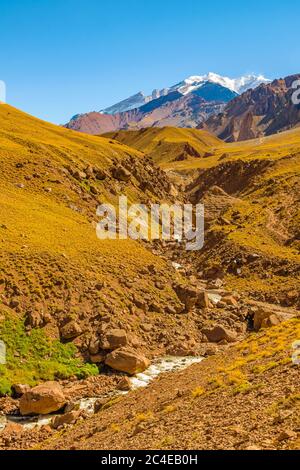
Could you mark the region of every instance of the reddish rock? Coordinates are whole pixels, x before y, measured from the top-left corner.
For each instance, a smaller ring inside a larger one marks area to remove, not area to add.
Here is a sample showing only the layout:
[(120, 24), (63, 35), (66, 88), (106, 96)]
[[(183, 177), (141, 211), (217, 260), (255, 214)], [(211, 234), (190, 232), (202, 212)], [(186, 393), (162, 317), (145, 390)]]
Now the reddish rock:
[(20, 400), (20, 413), (24, 416), (30, 415), (49, 414), (56, 411), (60, 410), (66, 403), (66, 399), (64, 395), (63, 390), (59, 383), (51, 381), (37, 386), (33, 388), (22, 396)]
[(113, 369), (133, 375), (137, 373), (142, 372), (150, 366), (150, 362), (147, 358), (140, 354), (130, 349), (126, 348), (122, 348), (117, 350), (116, 350), (109, 354), (106, 359), (105, 364)]

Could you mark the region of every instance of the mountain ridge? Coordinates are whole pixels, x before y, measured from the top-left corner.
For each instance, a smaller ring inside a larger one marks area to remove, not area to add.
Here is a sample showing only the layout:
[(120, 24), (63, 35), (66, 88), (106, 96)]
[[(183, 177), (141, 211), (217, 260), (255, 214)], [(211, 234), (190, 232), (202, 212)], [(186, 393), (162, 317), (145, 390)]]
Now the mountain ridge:
[(160, 127), (168, 126), (193, 128), (205, 121), (212, 115), (221, 113), (226, 104), (238, 96), (240, 92), (263, 83), (267, 83), (270, 81), (262, 76), (249, 75), (235, 79), (221, 76), (213, 73), (201, 76), (192, 76), (168, 88), (153, 91), (151, 95), (147, 96), (140, 92), (99, 112), (95, 111), (76, 115), (64, 126), (71, 129), (92, 134), (99, 134), (116, 131), (120, 129), (136, 129), (155, 126)]
[(293, 103), (292, 96), (295, 91), (292, 86), (294, 82), (300, 78), (300, 74), (296, 74), (287, 77), (275, 80), (268, 84), (263, 84), (253, 90), (249, 90), (228, 103), (223, 111), (219, 114), (214, 116), (210, 116), (206, 122), (199, 125), (198, 128), (206, 130), (214, 134), (223, 140), (230, 142), (247, 140), (267, 136), (290, 129), (300, 124), (300, 108)]

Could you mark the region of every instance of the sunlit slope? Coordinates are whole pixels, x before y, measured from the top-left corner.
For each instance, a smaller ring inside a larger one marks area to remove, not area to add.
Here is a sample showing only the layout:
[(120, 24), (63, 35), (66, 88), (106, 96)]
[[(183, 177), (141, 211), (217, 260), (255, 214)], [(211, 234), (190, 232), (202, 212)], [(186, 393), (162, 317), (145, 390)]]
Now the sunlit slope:
[[(125, 194), (132, 201), (141, 201), (148, 198), (158, 201), (168, 197), (167, 180), (160, 177), (160, 170), (153, 169), (154, 180), (144, 171), (144, 160), (139, 152), (104, 138), (87, 136), (43, 122), (5, 105), (0, 105), (0, 261), (1, 266), (0, 287), (1, 301), (21, 318), (25, 318), (29, 327), (43, 327), (50, 336), (59, 338), (61, 327), (67, 322), (73, 321), (80, 326), (81, 334), (73, 336), (83, 355), (94, 332), (98, 332), (103, 318), (113, 327), (124, 325), (127, 330), (139, 333), (141, 311), (136, 309), (133, 298), (143, 297), (150, 307), (152, 301), (157, 303), (152, 318), (160, 318), (166, 306), (179, 302), (171, 286), (170, 268), (138, 243), (131, 240), (117, 241), (99, 241), (96, 236), (96, 209), (99, 203), (106, 201), (117, 203), (118, 195)], [(156, 195), (141, 190), (140, 185), (146, 181), (150, 182)], [(126, 181), (113, 176), (120, 164), (125, 171)], [(149, 339), (146, 347), (154, 347), (155, 339), (148, 335)], [(159, 290), (155, 285), (159, 278), (161, 282)]]
[(221, 264), (231, 286), (259, 298), (288, 305), (300, 305), (299, 282), (300, 268), (300, 128), (263, 139), (225, 145), (216, 149), (215, 155), (204, 160), (200, 159), (196, 163), (186, 162), (172, 165), (172, 170), (182, 171), (194, 179), (186, 190), (193, 201), (203, 201), (206, 207), (208, 229), (206, 250), (199, 254), (199, 267), (204, 263), (212, 265), (216, 263)]
[(67, 429), (52, 435), (40, 448), (45, 449), (68, 449), (72, 446), (77, 450), (100, 449), (120, 450), (125, 449), (162, 449), (170, 451), (179, 449), (214, 450), (251, 450), (300, 449), (299, 433), (294, 432), (293, 439), (281, 438), (288, 430), (298, 430), (300, 416), (298, 379), (300, 366), (293, 365), (291, 354), (291, 345), (299, 338), (300, 330), (299, 317), (268, 330), (250, 335), (247, 339), (223, 353), (209, 358), (183, 371), (164, 375), (145, 389), (140, 389), (110, 403), (93, 417), (78, 424), (71, 433)]
[(141, 151), (150, 156), (157, 162), (162, 163), (167, 163), (205, 157), (221, 144), (221, 140), (212, 135), (207, 132), (194, 129), (188, 129), (169, 127), (162, 128), (148, 128), (137, 131), (120, 131), (104, 135)]
[(230, 143), (223, 143), (215, 147), (211, 155), (204, 159), (190, 159), (187, 161), (162, 163), (163, 167), (180, 171), (187, 171), (199, 168), (208, 168), (214, 166), (220, 162), (232, 161), (241, 158), (244, 160), (263, 159), (269, 159), (276, 160), (287, 155), (291, 155), (300, 152), (300, 127), (295, 129), (267, 137), (240, 142)]

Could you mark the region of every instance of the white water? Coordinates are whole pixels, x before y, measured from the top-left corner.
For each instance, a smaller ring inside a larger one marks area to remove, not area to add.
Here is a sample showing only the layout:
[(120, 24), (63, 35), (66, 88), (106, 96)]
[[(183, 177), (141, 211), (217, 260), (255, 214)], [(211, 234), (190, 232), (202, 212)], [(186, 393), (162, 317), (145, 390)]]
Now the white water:
[[(144, 387), (146, 387), (162, 373), (170, 373), (185, 369), (193, 364), (201, 362), (204, 358), (200, 357), (180, 357), (166, 356), (153, 362), (149, 368), (142, 373), (140, 373), (135, 376), (130, 378), (131, 386), (131, 390), (135, 390)], [(38, 427), (49, 424), (55, 415), (47, 415), (43, 416), (39, 416), (30, 418), (17, 416), (10, 416), (4, 417), (0, 417), (0, 431), (4, 429), (6, 424), (6, 421), (21, 424), (26, 429), (32, 429), (38, 426)], [(84, 398), (78, 401), (79, 405), (79, 409), (84, 410), (91, 415), (94, 413), (94, 403), (100, 398), (107, 398), (127, 394), (128, 392), (115, 391), (100, 397)]]

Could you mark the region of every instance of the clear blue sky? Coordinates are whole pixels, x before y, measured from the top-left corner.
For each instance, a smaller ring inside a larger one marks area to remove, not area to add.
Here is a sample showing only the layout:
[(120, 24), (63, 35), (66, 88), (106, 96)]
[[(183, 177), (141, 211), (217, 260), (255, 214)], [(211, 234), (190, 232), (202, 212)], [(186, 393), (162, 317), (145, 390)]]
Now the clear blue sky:
[(202, 74), (212, 71), (233, 77), (250, 72), (262, 73), (271, 78), (285, 76), (300, 71), (299, 57), (300, 41), (299, 25), (300, 11), (300, 0), (254, 0), (248, 1), (152, 0), (0, 0), (0, 43), (1, 47), (0, 78), (7, 83), (7, 102), (38, 117), (57, 123), (64, 123), (74, 114), (103, 108), (141, 90), (149, 93), (153, 89), (171, 85), (192, 74)]

